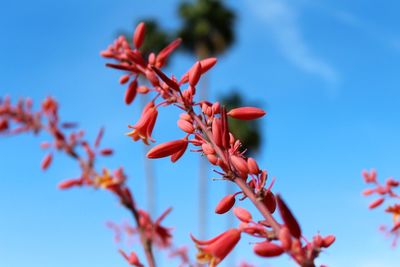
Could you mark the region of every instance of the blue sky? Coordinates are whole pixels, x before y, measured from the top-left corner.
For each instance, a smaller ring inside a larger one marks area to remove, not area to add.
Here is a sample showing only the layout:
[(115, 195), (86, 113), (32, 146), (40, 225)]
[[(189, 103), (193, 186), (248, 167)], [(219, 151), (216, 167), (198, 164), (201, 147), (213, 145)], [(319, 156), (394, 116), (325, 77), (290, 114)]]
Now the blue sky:
[[(220, 60), (209, 76), (213, 100), (235, 88), (241, 90), (249, 101), (260, 101), (269, 113), (261, 122), (264, 135), (264, 145), (258, 161), (277, 179), (275, 190), (282, 193), (301, 223), (308, 238), (318, 231), (324, 234), (334, 233), (337, 237), (335, 245), (322, 255), (319, 262), (331, 266), (394, 267), (400, 254), (398, 249), (390, 249), (390, 242), (377, 229), (381, 223), (391, 223), (380, 211), (370, 212), (366, 209), (369, 201), (359, 195), (364, 187), (360, 175), (361, 169), (374, 167), (378, 169), (381, 178), (398, 175), (400, 123), (399, 63), (400, 59), (399, 4), (395, 1), (331, 1), (286, 0), (248, 1), (241, 0), (229, 2), (238, 13), (237, 42)], [(169, 30), (179, 25), (175, 8), (177, 1), (88, 0), (84, 1), (15, 0), (2, 2), (0, 10), (0, 95), (10, 95), (14, 99), (30, 95), (37, 103), (50, 94), (61, 101), (61, 115), (67, 120), (78, 121), (92, 139), (101, 125), (107, 128), (104, 143), (116, 149), (116, 156), (99, 164), (114, 168), (123, 165), (130, 178), (130, 184), (140, 205), (146, 206), (143, 170), (142, 146), (124, 137), (127, 124), (135, 121), (139, 113), (138, 105), (127, 107), (123, 104), (123, 88), (118, 83), (118, 72), (103, 67), (105, 62), (98, 54), (111, 42), (119, 30), (133, 30), (134, 23), (142, 18), (155, 17)], [(62, 179), (77, 176), (75, 164), (59, 154), (48, 172), (42, 174), (39, 165), (43, 153), (37, 145), (48, 137), (26, 135), (0, 139), (1, 184), (0, 189), (0, 264), (9, 267), (50, 267), (125, 266), (112, 239), (112, 233), (104, 227), (107, 220), (122, 222), (130, 218), (109, 194), (85, 189), (60, 192), (54, 186)], [(180, 162), (172, 166), (167, 159), (155, 162), (157, 181), (157, 202), (158, 212), (172, 205), (175, 209), (165, 222), (175, 228), (176, 244), (191, 244), (188, 237), (190, 232), (197, 233), (197, 215), (191, 212), (197, 208), (197, 155), (187, 153)], [(226, 217), (214, 215), (212, 210), (225, 191), (225, 184), (210, 181), (209, 214), (209, 237), (221, 232), (226, 224)], [(180, 131), (165, 131), (176, 119), (176, 111), (164, 110), (155, 131), (155, 138), (160, 142), (180, 137)], [(253, 257), (247, 239), (241, 243), (235, 256), (237, 260), (249, 257), (260, 266), (296, 266), (286, 257), (271, 261)], [(175, 57), (168, 71), (181, 75), (195, 59), (187, 54)], [(176, 266), (175, 262), (163, 261), (160, 266)]]

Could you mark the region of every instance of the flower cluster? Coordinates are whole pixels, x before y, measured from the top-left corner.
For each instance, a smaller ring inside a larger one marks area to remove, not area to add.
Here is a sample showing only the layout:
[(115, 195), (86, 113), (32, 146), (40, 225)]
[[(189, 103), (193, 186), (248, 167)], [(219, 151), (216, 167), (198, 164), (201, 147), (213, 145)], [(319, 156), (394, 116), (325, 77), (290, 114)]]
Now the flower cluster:
[[(8, 136), (26, 132), (32, 132), (36, 134), (40, 132), (47, 132), (52, 138), (52, 140), (41, 143), (41, 148), (49, 151), (44, 157), (41, 164), (41, 168), (45, 170), (49, 168), (53, 160), (53, 156), (56, 151), (65, 153), (75, 160), (79, 165), (81, 172), (78, 177), (65, 180), (58, 184), (59, 189), (69, 189), (73, 187), (80, 187), (84, 186), (96, 189), (104, 189), (114, 194), (125, 208), (130, 211), (136, 223), (135, 230), (131, 232), (139, 236), (146, 255), (148, 266), (155, 266), (155, 262), (152, 250), (152, 245), (154, 244), (161, 248), (167, 248), (172, 251), (173, 247), (171, 241), (172, 236), (171, 229), (161, 225), (161, 222), (171, 210), (169, 209), (160, 216), (157, 220), (153, 221), (147, 212), (138, 208), (133, 199), (132, 194), (126, 183), (127, 178), (122, 167), (112, 171), (107, 168), (103, 168), (100, 172), (95, 167), (95, 163), (98, 156), (109, 156), (113, 154), (113, 150), (109, 148), (100, 148), (102, 138), (104, 134), (104, 129), (100, 130), (93, 144), (85, 139), (84, 131), (74, 129), (78, 126), (74, 123), (61, 122), (58, 115), (58, 104), (53, 98), (49, 97), (44, 100), (39, 111), (33, 111), (31, 99), (20, 100), (14, 106), (7, 96), (0, 104), (0, 134)], [(133, 251), (129, 256), (121, 252), (124, 258), (133, 266), (144, 266)]]
[[(129, 83), (126, 90), (125, 101), (129, 105), (138, 94), (155, 94), (152, 99), (143, 110), (142, 114), (137, 123), (129, 127), (133, 130), (127, 134), (135, 141), (141, 140), (146, 144), (156, 141), (152, 137), (160, 107), (174, 106), (179, 108), (182, 112), (177, 121), (177, 126), (184, 132), (181, 138), (159, 144), (149, 150), (147, 157), (151, 159), (169, 157), (173, 163), (183, 156), (188, 149), (189, 145), (193, 146), (192, 151), (200, 153), (217, 169), (213, 170), (220, 175), (222, 179), (236, 184), (240, 190), (235, 194), (224, 196), (216, 208), (216, 213), (221, 214), (231, 210), (236, 202), (236, 197), (240, 202), (248, 198), (263, 216), (260, 220), (254, 220), (252, 214), (244, 208), (234, 207), (234, 213), (241, 222), (240, 227), (231, 229), (205, 242), (192, 237), (199, 251), (197, 259), (202, 263), (207, 263), (211, 266), (215, 266), (223, 260), (233, 249), (240, 240), (242, 234), (248, 234), (260, 240), (253, 247), (255, 254), (264, 257), (272, 257), (287, 253), (301, 266), (315, 266), (314, 260), (322, 250), (330, 246), (336, 238), (331, 235), (324, 237), (316, 235), (310, 243), (304, 239), (299, 224), (288, 207), (279, 195), (272, 193), (273, 180), (267, 188), (268, 176), (267, 171), (260, 169), (256, 160), (246, 156), (246, 150), (240, 141), (229, 130), (228, 117), (241, 120), (254, 120), (263, 117), (266, 113), (261, 109), (253, 107), (239, 107), (228, 111), (218, 102), (213, 103), (203, 99), (196, 100), (197, 86), (202, 76), (217, 63), (217, 58), (208, 58), (197, 62), (185, 73), (178, 79), (174, 76), (167, 75), (161, 69), (168, 57), (181, 43), (178, 38), (157, 54), (151, 53), (145, 59), (140, 50), (142, 44), (145, 37), (146, 26), (141, 22), (137, 27), (132, 38), (134, 47), (130, 46), (128, 40), (123, 36), (119, 37), (114, 43), (100, 54), (104, 57), (117, 61), (106, 66), (126, 72), (120, 78), (120, 84)], [(278, 221), (274, 213), (278, 207), (282, 223)], [(139, 85), (139, 77), (146, 80)]]
[(400, 181), (393, 178), (389, 177), (384, 184), (380, 183), (377, 178), (377, 173), (374, 169), (370, 171), (363, 171), (362, 174), (365, 183), (374, 186), (363, 191), (363, 196), (377, 195), (378, 197), (370, 203), (369, 208), (374, 209), (380, 206), (384, 203), (389, 201), (390, 202), (384, 212), (391, 214), (393, 218), (393, 225), (387, 231), (385, 226), (381, 229), (394, 236), (393, 242), (393, 246), (397, 245), (397, 241), (400, 236), (400, 203), (392, 203), (400, 199), (400, 195), (394, 190), (400, 185)]

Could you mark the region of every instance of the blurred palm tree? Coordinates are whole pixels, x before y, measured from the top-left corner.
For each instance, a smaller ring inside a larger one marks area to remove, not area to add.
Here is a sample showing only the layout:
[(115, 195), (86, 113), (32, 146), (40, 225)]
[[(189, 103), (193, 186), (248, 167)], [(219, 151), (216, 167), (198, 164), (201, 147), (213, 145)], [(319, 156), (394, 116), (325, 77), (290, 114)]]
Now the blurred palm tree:
[[(225, 52), (233, 43), (235, 39), (234, 28), (235, 15), (233, 11), (225, 5), (222, 1), (216, 0), (199, 0), (192, 2), (183, 2), (179, 7), (179, 14), (183, 22), (181, 28), (178, 32), (178, 36), (182, 38), (182, 45), (183, 49), (190, 53), (195, 55), (199, 59), (203, 59), (212, 56), (216, 56)], [(200, 159), (199, 178), (199, 234), (200, 238), (205, 238), (207, 231), (207, 220), (208, 162), (204, 159)], [(203, 78), (200, 85), (200, 99), (207, 99), (207, 79)]]
[(211, 56), (215, 56), (224, 52), (232, 45), (235, 39), (234, 32), (234, 27), (235, 15), (233, 11), (223, 4), (223, 2), (218, 0), (198, 0), (191, 3), (185, 2), (180, 5), (179, 10), (179, 14), (183, 21), (182, 28), (178, 31), (178, 35), (183, 39), (183, 48), (189, 52), (199, 57), (200, 59)]

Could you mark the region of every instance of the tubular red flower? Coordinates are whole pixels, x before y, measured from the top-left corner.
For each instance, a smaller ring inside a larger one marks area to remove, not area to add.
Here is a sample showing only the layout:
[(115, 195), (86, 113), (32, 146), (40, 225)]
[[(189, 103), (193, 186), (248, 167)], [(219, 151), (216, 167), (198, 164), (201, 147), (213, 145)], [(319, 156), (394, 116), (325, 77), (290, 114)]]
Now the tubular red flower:
[(257, 119), (265, 115), (267, 113), (263, 110), (258, 108), (252, 107), (239, 107), (241, 108), (236, 108), (229, 111), (227, 114), (228, 115), (233, 118), (244, 120), (252, 120)]
[(132, 137), (134, 141), (136, 141), (140, 139), (147, 145), (149, 145), (149, 140), (154, 142), (154, 139), (151, 137), (158, 114), (158, 110), (154, 107), (154, 103), (150, 102), (150, 105), (146, 106), (139, 121), (133, 126), (129, 126), (127, 127), (132, 128), (135, 129), (130, 132), (126, 135)]
[(214, 238), (206, 241), (202, 241), (198, 240), (191, 236), (192, 239), (196, 244), (199, 250), (199, 252), (197, 256), (197, 260), (201, 263), (209, 263), (209, 267), (214, 267), (218, 264), (229, 254), (239, 241), (241, 236), (241, 231), (237, 229), (230, 229)]

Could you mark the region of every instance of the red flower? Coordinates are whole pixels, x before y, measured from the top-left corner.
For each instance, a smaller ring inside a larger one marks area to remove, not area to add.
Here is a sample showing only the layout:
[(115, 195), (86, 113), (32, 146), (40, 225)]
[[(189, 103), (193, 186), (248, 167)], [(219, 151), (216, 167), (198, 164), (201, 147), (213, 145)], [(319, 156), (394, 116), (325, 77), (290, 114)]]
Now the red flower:
[(153, 141), (154, 142), (155, 141), (151, 136), (158, 115), (158, 111), (157, 110), (154, 106), (154, 102), (149, 102), (151, 103), (147, 104), (142, 113), (142, 115), (138, 122), (133, 126), (127, 126), (130, 128), (135, 129), (130, 132), (126, 134), (131, 137), (132, 137), (134, 141), (136, 141), (140, 139), (147, 145), (149, 145), (149, 140)]
[(192, 240), (196, 243), (196, 245), (199, 250), (197, 257), (198, 262), (203, 264), (208, 262), (210, 267), (214, 267), (222, 261), (232, 250), (236, 245), (240, 239), (241, 235), (241, 231), (237, 229), (231, 229), (209, 240), (205, 241), (198, 240), (191, 236)]

